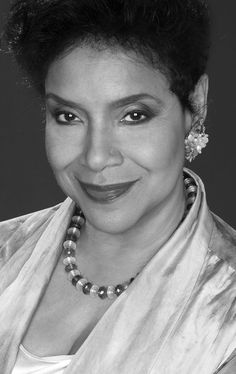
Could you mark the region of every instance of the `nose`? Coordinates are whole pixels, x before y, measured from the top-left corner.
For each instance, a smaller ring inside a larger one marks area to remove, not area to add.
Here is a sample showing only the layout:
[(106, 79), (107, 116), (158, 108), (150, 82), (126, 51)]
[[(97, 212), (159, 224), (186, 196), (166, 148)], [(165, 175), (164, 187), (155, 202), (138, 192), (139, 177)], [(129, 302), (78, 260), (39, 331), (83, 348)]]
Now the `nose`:
[(84, 147), (84, 162), (87, 167), (93, 171), (97, 172), (101, 171), (107, 167), (116, 166), (121, 165), (123, 161), (123, 157), (119, 149), (117, 140), (116, 140), (113, 132), (104, 126), (105, 127), (99, 128), (94, 128), (89, 130), (87, 134), (86, 141)]

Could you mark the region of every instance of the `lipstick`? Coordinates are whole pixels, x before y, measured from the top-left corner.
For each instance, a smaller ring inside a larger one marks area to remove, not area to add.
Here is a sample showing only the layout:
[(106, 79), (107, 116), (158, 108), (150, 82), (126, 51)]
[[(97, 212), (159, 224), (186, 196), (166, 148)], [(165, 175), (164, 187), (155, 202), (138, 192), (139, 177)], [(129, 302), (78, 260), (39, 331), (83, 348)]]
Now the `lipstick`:
[(117, 199), (128, 192), (131, 188), (137, 181), (137, 180), (129, 182), (114, 184), (106, 185), (102, 185), (90, 184), (79, 181), (80, 184), (82, 189), (88, 197), (94, 201), (101, 203), (110, 203)]

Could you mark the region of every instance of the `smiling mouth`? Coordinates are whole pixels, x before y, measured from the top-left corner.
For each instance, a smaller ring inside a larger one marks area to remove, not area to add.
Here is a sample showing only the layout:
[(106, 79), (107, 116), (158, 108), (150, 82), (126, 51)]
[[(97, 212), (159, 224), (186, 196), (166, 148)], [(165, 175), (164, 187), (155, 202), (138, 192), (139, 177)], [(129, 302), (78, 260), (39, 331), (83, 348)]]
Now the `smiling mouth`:
[(90, 184), (84, 183), (80, 181), (79, 182), (82, 189), (88, 197), (94, 201), (102, 203), (110, 203), (127, 193), (137, 181), (137, 180), (129, 182), (116, 184), (114, 184), (101, 186), (101, 185)]

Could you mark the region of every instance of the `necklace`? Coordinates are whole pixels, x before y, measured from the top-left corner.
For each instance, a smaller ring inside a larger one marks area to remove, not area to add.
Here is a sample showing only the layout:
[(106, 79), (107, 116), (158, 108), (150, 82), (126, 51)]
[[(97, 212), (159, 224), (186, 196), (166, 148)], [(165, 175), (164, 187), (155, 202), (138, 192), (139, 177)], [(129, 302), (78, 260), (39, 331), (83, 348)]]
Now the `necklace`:
[[(65, 240), (63, 244), (63, 254), (64, 256), (63, 263), (65, 266), (65, 270), (68, 275), (68, 279), (76, 289), (81, 290), (85, 295), (89, 295), (93, 297), (98, 297), (103, 300), (107, 298), (109, 299), (113, 299), (117, 297), (126, 290), (136, 277), (138, 273), (136, 275), (125, 282), (114, 286), (113, 285), (105, 286), (100, 286), (93, 283), (83, 276), (78, 268), (75, 256), (77, 245), (80, 235), (81, 229), (85, 222), (85, 217), (82, 211), (79, 207), (76, 207), (74, 214), (71, 219), (70, 225), (66, 233)], [(186, 208), (181, 223), (187, 215), (196, 198), (197, 192), (197, 186), (193, 178), (184, 173), (184, 183), (187, 197), (186, 198)]]

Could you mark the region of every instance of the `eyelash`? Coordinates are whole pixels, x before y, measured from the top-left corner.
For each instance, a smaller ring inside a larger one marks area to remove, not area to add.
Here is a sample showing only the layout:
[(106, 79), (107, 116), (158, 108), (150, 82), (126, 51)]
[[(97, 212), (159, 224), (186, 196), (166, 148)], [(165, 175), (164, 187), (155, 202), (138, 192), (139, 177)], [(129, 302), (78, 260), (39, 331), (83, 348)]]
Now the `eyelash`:
[[(153, 113), (147, 111), (141, 110), (135, 110), (128, 112), (121, 120), (120, 122), (130, 125), (141, 124), (153, 118)], [(137, 114), (141, 116), (144, 116), (145, 118), (137, 120), (133, 119), (135, 120), (129, 121), (128, 121), (124, 119), (128, 116), (135, 115), (133, 114)]]
[[(133, 110), (129, 112), (120, 120), (121, 123), (126, 125), (131, 126), (142, 124), (150, 120), (155, 116), (152, 112), (143, 110)], [(72, 112), (59, 110), (60, 111), (56, 110), (53, 112), (53, 116), (58, 124), (71, 126), (76, 122), (81, 122), (81, 120), (74, 114)], [(125, 118), (129, 116), (135, 115), (137, 114), (139, 116), (144, 117), (144, 118), (136, 120), (134, 119), (130, 121), (126, 120)], [(59, 119), (61, 115), (66, 116), (71, 116), (72, 118), (73, 119), (61, 120)]]
[[(65, 124), (69, 125), (73, 125), (74, 121), (79, 122), (81, 122), (81, 120), (77, 121), (76, 118), (80, 118), (78, 117), (74, 114), (68, 111), (58, 111), (56, 110), (53, 114), (53, 115), (55, 119), (58, 124), (67, 125)], [(65, 115), (71, 116), (69, 115), (73, 116), (73, 119), (71, 120), (67, 120), (63, 121), (58, 118), (62, 115), (67, 116)]]

